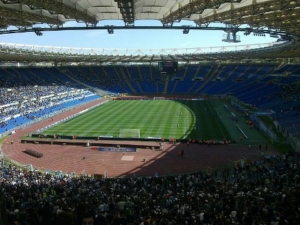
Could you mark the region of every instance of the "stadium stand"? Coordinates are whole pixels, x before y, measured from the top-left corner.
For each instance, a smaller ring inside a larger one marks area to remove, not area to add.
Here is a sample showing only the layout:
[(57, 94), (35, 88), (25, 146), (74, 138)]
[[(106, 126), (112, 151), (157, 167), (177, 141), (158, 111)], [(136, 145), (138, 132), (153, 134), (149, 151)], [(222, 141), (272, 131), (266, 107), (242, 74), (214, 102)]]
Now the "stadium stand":
[[(277, 65), (220, 65), (216, 66), (208, 65), (183, 65), (175, 76), (166, 75), (161, 76), (153, 66), (111, 66), (93, 67), (89, 66), (73, 67), (66, 67), (62, 69), (52, 68), (35, 68), (1, 69), (0, 77), (1, 83), (1, 133), (7, 131), (53, 112), (98, 98), (93, 92), (86, 90), (86, 85), (112, 93), (126, 93), (138, 95), (149, 94), (163, 94), (168, 95), (172, 94), (215, 95), (232, 95), (244, 102), (258, 108), (258, 110), (271, 110), (275, 113), (273, 117), (279, 124), (283, 128), (290, 134), (298, 136), (299, 132), (293, 123), (299, 121), (299, 92), (298, 77), (299, 66), (283, 66), (279, 69)], [(292, 70), (293, 75), (285, 75)], [(57, 93), (54, 98), (53, 93)], [(146, 72), (149, 76), (145, 76)]]
[[(136, 20), (157, 20), (162, 25), (157, 28), (182, 29), (184, 34), (188, 34), (190, 29), (222, 30), (226, 32), (228, 42), (239, 40), (238, 31), (245, 35), (262, 36), (269, 35), (276, 38), (277, 42), (253, 49), (247, 45), (233, 51), (208, 52), (199, 48), (183, 52), (159, 50), (157, 54), (150, 49), (145, 55), (140, 49), (133, 54), (126, 51), (109, 50), (109, 54), (103, 51), (47, 46), (39, 47), (26, 45), (0, 43), (0, 137), (21, 128), (65, 111), (71, 114), (69, 109), (101, 99), (104, 93), (115, 95), (124, 94), (156, 96), (160, 100), (161, 96), (190, 95), (199, 98), (211, 96), (216, 102), (221, 95), (230, 97), (232, 107), (225, 106), (235, 121), (241, 113), (248, 116), (267, 115), (285, 136), (300, 139), (300, 109), (299, 82), (300, 72), (299, 59), (299, 1), (282, 0), (250, 1), (191, 1), (89, 0), (56, 1), (50, 0), (0, 0), (0, 35), (5, 36), (11, 33), (31, 32), (40, 37), (46, 31), (90, 29), (105, 29), (110, 36), (117, 29), (138, 28)], [(136, 176), (113, 179), (97, 174), (93, 177), (83, 175), (78, 177), (71, 173), (37, 171), (31, 165), (15, 166), (8, 161), (0, 159), (0, 224), (45, 225), (101, 225), (137, 224), (142, 225), (220, 225), (238, 224), (245, 225), (296, 225), (300, 224), (299, 167), (300, 152), (266, 155), (262, 151), (260, 160), (248, 160), (240, 159), (228, 167), (207, 170), (184, 175), (143, 177)], [(181, 62), (176, 75), (159, 74), (155, 64), (159, 61)], [(97, 26), (104, 20), (122, 20), (125, 26)], [(194, 26), (175, 27), (182, 20), (193, 22)], [(26, 152), (34, 156), (42, 156), (31, 147)], [(76, 21), (81, 25), (72, 27), (65, 25)], [(11, 141), (3, 144), (10, 146), (19, 146)], [(6, 155), (11, 156), (17, 153), (13, 151)], [(221, 27), (213, 26), (220, 21)], [(251, 129), (253, 121), (247, 125)]]
[[(92, 215), (95, 224), (247, 224), (299, 224), (300, 219), (298, 190), (299, 184), (299, 153), (292, 153), (283, 156), (275, 155), (263, 156), (262, 160), (245, 162), (242, 160), (230, 168), (185, 175), (161, 177), (133, 177), (114, 179), (99, 179), (88, 177), (77, 177), (73, 174), (64, 174), (58, 171), (53, 174), (18, 168), (3, 162), (0, 169), (2, 184), (0, 206), (5, 222), (25, 224), (58, 224), (65, 219), (71, 224), (80, 224), (85, 213)], [(181, 64), (176, 75), (160, 75), (155, 65), (147, 65), (76, 66), (27, 68), (0, 68), (0, 134), (4, 135), (8, 133), (76, 106), (101, 98), (97, 92), (116, 94), (124, 93), (134, 95), (158, 95), (171, 96), (175, 95), (208, 96), (231, 96), (251, 106), (252, 110), (269, 113), (277, 127), (285, 136), (300, 139), (300, 125), (299, 65), (257, 64), (208, 64)], [(43, 154), (28, 148), (25, 153), (42, 158)], [(241, 105), (238, 109), (246, 111)], [(6, 203), (4, 207), (2, 200)]]
[(80, 225), (85, 214), (90, 213), (95, 225), (120, 224), (265, 224), (286, 224), (297, 225), (300, 220), (299, 206), (300, 201), (298, 193), (299, 181), (299, 153), (290, 153), (282, 156), (276, 155), (262, 155), (261, 160), (249, 161), (239, 161), (231, 167), (208, 172), (201, 172), (192, 174), (162, 177), (136, 177), (112, 179), (101, 179), (86, 177), (76, 177), (72, 174), (64, 174), (58, 171), (52, 174), (44, 174), (35, 170), (21, 169), (1, 162), (1, 193), (6, 201), (7, 221), (11, 223), (28, 224), (32, 225), (55, 224), (58, 215), (69, 212), (71, 220), (69, 224)]
[(11, 131), (26, 124), (31, 123), (39, 119), (45, 118), (68, 108), (100, 98), (100, 97), (78, 83), (74, 85), (74, 81), (70, 79), (57, 70), (52, 68), (35, 68), (29, 69), (25, 68), (23, 69), (2, 69), (0, 73), (0, 80), (1, 84), (0, 91), (1, 95), (0, 106), (0, 134)]

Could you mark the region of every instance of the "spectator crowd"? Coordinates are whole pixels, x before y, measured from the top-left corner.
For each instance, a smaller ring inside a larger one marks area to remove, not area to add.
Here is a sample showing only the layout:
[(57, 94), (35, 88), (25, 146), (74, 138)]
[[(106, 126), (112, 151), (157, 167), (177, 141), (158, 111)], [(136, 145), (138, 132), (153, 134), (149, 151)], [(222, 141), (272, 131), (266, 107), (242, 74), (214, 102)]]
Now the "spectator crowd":
[(10, 165), (3, 164), (0, 169), (1, 193), (5, 201), (7, 218), (10, 224), (34, 225), (57, 224), (72, 225), (83, 224), (117, 224), (138, 224), (143, 225), (158, 224), (217, 225), (221, 224), (270, 225), (281, 225), (285, 224), (296, 225), (300, 224), (299, 160), (300, 156), (299, 152), (282, 155), (262, 155), (262, 160), (250, 161), (242, 160), (237, 162), (232, 166), (221, 169), (182, 175), (159, 177), (138, 177), (134, 175), (121, 178), (107, 178), (99, 179), (87, 177), (78, 177), (72, 174), (52, 174), (18, 168)]
[(48, 115), (55, 112), (63, 109), (67, 107), (69, 102), (71, 102), (75, 100), (79, 100), (83, 101), (88, 96), (94, 95), (90, 91), (82, 89), (76, 89), (68, 86), (62, 85), (55, 85), (35, 86), (29, 85), (27, 86), (22, 86), (14, 87), (10, 88), (0, 87), (0, 134), (12, 128), (20, 126), (25, 123)]

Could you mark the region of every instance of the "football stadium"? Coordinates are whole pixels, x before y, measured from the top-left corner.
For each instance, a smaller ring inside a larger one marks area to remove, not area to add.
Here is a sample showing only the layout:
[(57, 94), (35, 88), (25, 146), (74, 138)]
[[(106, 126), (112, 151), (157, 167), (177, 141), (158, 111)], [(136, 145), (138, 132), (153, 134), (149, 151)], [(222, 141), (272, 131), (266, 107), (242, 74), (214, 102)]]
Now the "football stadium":
[[(0, 0), (0, 188), (0, 224), (39, 225), (208, 225), (265, 225), (300, 225), (300, 86), (299, 1), (277, 0), (252, 1), (246, 0), (219, 1), (187, 0)], [(195, 33), (203, 36), (202, 43), (191, 41)], [(212, 32), (218, 32), (221, 45), (214, 45), (216, 37)], [(171, 32), (171, 37), (165, 36), (164, 32)], [(81, 47), (69, 46), (75, 42)], [(192, 42), (200, 45), (191, 48)], [(169, 47), (177, 40), (175, 47)]]

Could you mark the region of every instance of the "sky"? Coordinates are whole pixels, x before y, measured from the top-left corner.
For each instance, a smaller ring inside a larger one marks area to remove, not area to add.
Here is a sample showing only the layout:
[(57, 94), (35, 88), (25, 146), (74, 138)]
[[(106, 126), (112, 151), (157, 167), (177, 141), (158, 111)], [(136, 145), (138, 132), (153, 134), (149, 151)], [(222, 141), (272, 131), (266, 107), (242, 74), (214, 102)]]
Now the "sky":
[[(267, 35), (264, 37), (250, 35), (246, 36), (241, 32), (237, 33), (240, 37), (241, 43), (230, 43), (222, 42), (223, 35), (227, 34), (223, 31), (190, 30), (188, 34), (183, 34), (181, 29), (179, 30), (165, 30), (159, 29), (157, 30), (114, 30), (114, 34), (108, 34), (107, 30), (64, 31), (59, 31), (43, 32), (43, 36), (38, 36), (32, 32), (16, 34), (6, 34), (0, 35), (0, 42), (34, 45), (45, 46), (70, 47), (87, 48), (114, 49), (162, 49), (185, 48), (196, 48), (201, 47), (205, 48), (217, 46), (227, 46), (246, 45), (264, 43), (275, 42), (277, 39), (271, 38)], [(135, 21), (135, 26), (161, 26), (161, 21)], [(124, 26), (124, 21), (99, 21), (98, 26), (112, 25), (117, 26)], [(183, 21), (179, 23), (174, 23), (174, 26), (196, 26), (192, 21)], [(66, 26), (85, 26), (85, 24), (73, 22), (69, 22), (63, 25)], [(225, 26), (221, 24), (218, 25), (214, 24), (214, 26)], [(11, 27), (8, 29), (16, 29)]]

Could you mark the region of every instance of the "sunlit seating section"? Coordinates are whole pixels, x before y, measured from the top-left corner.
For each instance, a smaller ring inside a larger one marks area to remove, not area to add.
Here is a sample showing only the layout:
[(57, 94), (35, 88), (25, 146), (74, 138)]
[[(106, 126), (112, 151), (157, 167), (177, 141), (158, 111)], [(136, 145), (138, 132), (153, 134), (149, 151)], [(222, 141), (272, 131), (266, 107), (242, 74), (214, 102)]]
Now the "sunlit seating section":
[(10, 68), (8, 69), (0, 69), (0, 134), (11, 130), (15, 128), (42, 118), (50, 116), (60, 110), (61, 110), (99, 98), (101, 97), (88, 90), (83, 88), (79, 88), (72, 86), (73, 81), (57, 70), (46, 68)]

